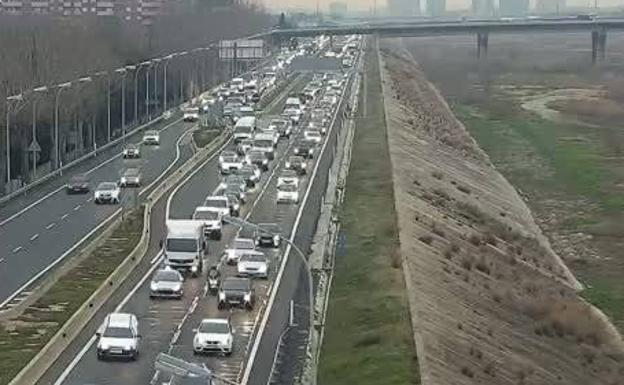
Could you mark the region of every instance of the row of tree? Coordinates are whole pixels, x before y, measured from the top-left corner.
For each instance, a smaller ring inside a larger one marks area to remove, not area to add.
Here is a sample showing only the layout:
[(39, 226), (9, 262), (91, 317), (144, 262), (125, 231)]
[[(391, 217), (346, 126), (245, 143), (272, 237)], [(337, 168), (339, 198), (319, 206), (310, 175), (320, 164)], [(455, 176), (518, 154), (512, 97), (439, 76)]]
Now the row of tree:
[[(49, 169), (60, 163), (66, 163), (107, 142), (109, 138), (108, 90), (110, 83), (111, 137), (118, 137), (121, 133), (122, 74), (114, 73), (115, 69), (172, 53), (205, 46), (219, 40), (249, 35), (269, 26), (273, 20), (262, 9), (252, 4), (243, 4), (229, 0), (188, 0), (174, 2), (149, 26), (124, 21), (115, 17), (74, 17), (70, 18), (6, 16), (0, 18), (0, 100), (21, 93), (25, 99), (0, 104), (0, 116), (7, 117), (7, 106), (10, 126), (2, 119), (0, 141), (0, 195), (7, 190), (4, 185), (7, 167), (6, 130), (10, 127), (11, 160), (11, 178), (26, 182), (33, 177), (34, 162), (28, 147), (33, 141), (33, 121), (36, 122), (36, 135), (41, 151), (36, 159), (37, 165)], [(141, 70), (135, 80), (134, 73), (125, 73), (125, 111), (127, 124), (136, 123), (146, 120), (148, 108), (153, 116), (163, 108), (162, 102), (165, 96), (169, 107), (220, 77), (216, 71), (220, 68), (216, 52), (206, 52), (171, 59), (167, 66), (167, 95), (163, 95), (164, 85), (164, 64)], [(55, 155), (55, 100), (59, 100), (59, 161)], [(51, 86), (73, 80), (71, 87), (60, 90)], [(91, 80), (80, 82), (74, 80), (88, 76)], [(30, 91), (41, 86), (49, 87), (38, 92)]]

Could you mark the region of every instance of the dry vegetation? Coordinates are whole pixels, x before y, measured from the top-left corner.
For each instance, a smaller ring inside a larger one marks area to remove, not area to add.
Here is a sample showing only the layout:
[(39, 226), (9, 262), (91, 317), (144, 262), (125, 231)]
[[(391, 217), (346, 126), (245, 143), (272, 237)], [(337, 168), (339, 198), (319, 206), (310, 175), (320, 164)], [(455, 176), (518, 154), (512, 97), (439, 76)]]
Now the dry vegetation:
[(427, 80), (411, 56), (393, 41), (384, 41), (382, 50), (388, 138), (393, 166), (395, 197), (399, 223), (401, 248), (423, 384), (481, 384), (502, 385), (521, 384), (612, 385), (624, 383), (624, 347), (620, 335), (602, 314), (578, 296), (579, 284), (543, 236), (530, 211), (513, 187), (497, 172), (435, 89)]

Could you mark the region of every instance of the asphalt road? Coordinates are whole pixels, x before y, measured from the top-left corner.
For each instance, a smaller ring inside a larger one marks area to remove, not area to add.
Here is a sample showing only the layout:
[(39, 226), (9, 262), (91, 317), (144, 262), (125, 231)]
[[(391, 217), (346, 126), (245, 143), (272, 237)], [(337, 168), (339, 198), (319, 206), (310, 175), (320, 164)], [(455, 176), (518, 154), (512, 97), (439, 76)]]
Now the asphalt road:
[[(174, 191), (167, 211), (165, 198), (157, 204), (150, 219), (153, 225), (148, 256), (150, 263), (138, 269), (84, 330), (79, 337), (57, 361), (41, 380), (39, 384), (109, 384), (140, 385), (167, 382), (169, 376), (154, 371), (154, 359), (159, 352), (167, 352), (184, 359), (206, 365), (218, 376), (232, 381), (241, 382), (249, 352), (258, 333), (260, 322), (267, 308), (267, 300), (283, 256), (284, 249), (263, 249), (271, 262), (270, 279), (254, 281), (257, 299), (253, 312), (239, 309), (224, 311), (217, 310), (216, 298), (206, 293), (205, 278), (187, 279), (184, 285), (185, 295), (182, 300), (150, 300), (149, 295), (149, 279), (161, 262), (158, 240), (164, 236), (165, 213), (169, 212), (170, 218), (189, 218), (196, 206), (215, 190), (219, 182), (217, 156), (213, 156), (197, 169), (193, 175)], [(277, 176), (284, 166), (285, 159), (290, 155), (293, 140), (284, 140), (279, 143), (276, 156), (268, 172), (263, 173), (261, 183), (248, 196), (247, 204), (242, 207), (241, 216), (254, 223), (278, 222), (285, 237), (289, 236), (299, 211), (299, 204), (276, 204), (276, 186)], [(106, 313), (111, 311), (131, 312), (138, 316), (142, 336), (140, 357), (136, 362), (97, 361), (94, 332)], [(193, 331), (203, 318), (230, 317), (235, 330), (234, 352), (230, 357), (192, 355)], [(209, 265), (219, 260), (225, 247), (234, 239), (240, 230), (232, 226), (225, 226), (222, 241), (210, 241), (205, 265)], [(297, 288), (302, 281), (301, 268), (296, 259), (291, 258), (284, 279), (288, 288)], [(290, 90), (286, 89), (281, 95), (281, 101), (269, 106), (270, 110), (261, 118), (260, 125), (266, 125), (272, 114), (280, 112), (283, 101)], [(296, 320), (307, 323), (308, 303), (303, 299), (294, 306)], [(295, 298), (294, 292), (279, 290), (283, 293), (273, 307), (288, 310), (291, 299)], [(281, 333), (284, 328), (282, 322), (267, 326), (270, 330), (267, 334)], [(310, 175), (305, 175), (301, 182), (299, 192), (303, 196), (310, 182)], [(261, 358), (262, 365), (271, 368), (273, 355)], [(235, 275), (235, 267), (225, 266), (224, 276)], [(303, 220), (309, 228), (315, 227), (315, 217)], [(313, 169), (317, 158), (309, 161), (308, 170)], [(328, 170), (320, 168), (319, 176)], [(303, 87), (295, 81), (293, 87)], [(233, 148), (233, 144), (227, 143), (226, 148)]]
[[(33, 205), (24, 207), (18, 211), (14, 211), (12, 203), (4, 207), (0, 221), (0, 302), (7, 308), (20, 301), (22, 295), (28, 295), (26, 290), (7, 302), (16, 292), (52, 264), (67, 255), (75, 244), (92, 232), (123, 205), (94, 205), (92, 192), (84, 195), (69, 195), (62, 189), (57, 188)], [(129, 204), (138, 196), (142, 196), (141, 191), (146, 192), (150, 184), (180, 164), (191, 156), (190, 135), (182, 135), (192, 128), (193, 124), (175, 121), (161, 127), (161, 146), (141, 146), (141, 159), (125, 160), (118, 153), (87, 170), (82, 170), (88, 174), (92, 190), (102, 181), (118, 181), (121, 174), (126, 167), (137, 167), (141, 169), (142, 187), (135, 189), (124, 189), (124, 204)]]

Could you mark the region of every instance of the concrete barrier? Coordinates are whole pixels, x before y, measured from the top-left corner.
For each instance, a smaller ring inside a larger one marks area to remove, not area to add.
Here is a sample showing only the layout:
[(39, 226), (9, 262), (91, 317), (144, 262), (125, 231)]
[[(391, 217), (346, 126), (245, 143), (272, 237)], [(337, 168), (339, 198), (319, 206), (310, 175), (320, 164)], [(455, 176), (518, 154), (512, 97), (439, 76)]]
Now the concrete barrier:
[[(230, 129), (225, 131), (209, 145), (195, 154), (179, 168), (171, 174), (154, 189), (147, 198), (144, 207), (144, 224), (141, 239), (134, 249), (89, 298), (70, 318), (38, 353), (14, 378), (8, 385), (31, 385), (35, 383), (41, 378), (54, 362), (80, 333), (87, 324), (112, 295), (142, 261), (148, 250), (150, 236), (150, 217), (152, 208), (163, 196), (168, 191), (179, 182), (200, 163), (204, 161), (227, 141), (231, 135)], [(105, 232), (118, 222), (119, 212), (105, 231)], [(101, 243), (105, 239), (100, 239)]]

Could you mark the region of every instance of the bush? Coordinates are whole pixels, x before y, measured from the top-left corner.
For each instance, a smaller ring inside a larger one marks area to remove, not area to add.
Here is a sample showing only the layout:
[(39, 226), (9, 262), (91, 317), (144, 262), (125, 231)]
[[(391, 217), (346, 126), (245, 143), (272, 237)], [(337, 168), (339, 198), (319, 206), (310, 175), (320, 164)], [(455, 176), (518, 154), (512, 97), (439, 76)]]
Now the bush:
[(423, 235), (418, 238), (420, 241), (428, 245), (431, 245), (433, 241), (433, 237), (430, 235)]
[(435, 178), (439, 180), (441, 180), (443, 179), (443, 175), (442, 172), (438, 171), (433, 171), (431, 175)]
[(460, 192), (467, 194), (470, 194), (471, 192), (471, 190), (466, 186), (462, 185), (458, 185), (457, 188)]

